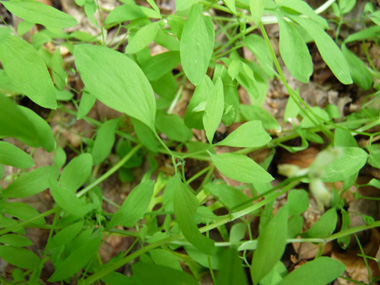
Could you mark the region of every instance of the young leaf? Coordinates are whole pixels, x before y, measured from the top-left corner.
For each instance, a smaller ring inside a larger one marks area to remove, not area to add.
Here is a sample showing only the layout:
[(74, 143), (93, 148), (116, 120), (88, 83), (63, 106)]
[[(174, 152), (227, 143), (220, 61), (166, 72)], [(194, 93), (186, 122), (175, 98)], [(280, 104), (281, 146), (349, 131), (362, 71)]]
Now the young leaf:
[(210, 193), (219, 199), (219, 201), (225, 205), (228, 209), (232, 209), (237, 210), (239, 209), (238, 206), (248, 202), (250, 200), (248, 196), (243, 193), (239, 190), (234, 187), (224, 184), (218, 184), (214, 183), (206, 186)]
[(183, 121), (178, 115), (172, 114), (167, 114), (164, 112), (157, 112), (156, 121), (157, 130), (167, 135), (170, 139), (181, 142), (185, 142), (190, 140), (193, 136), (192, 131), (187, 127)]
[(214, 242), (206, 237), (200, 233), (195, 223), (194, 217), (196, 210), (199, 205), (199, 202), (196, 197), (192, 194), (188, 188), (180, 179), (178, 175), (173, 177), (175, 190), (174, 195), (174, 211), (176, 219), (181, 230), (185, 238), (197, 248), (206, 254), (211, 255), (215, 252), (215, 247)]
[(66, 162), (67, 157), (66, 154), (66, 153), (62, 147), (58, 147), (55, 152), (53, 160), (54, 165), (58, 168), (62, 168)]
[(352, 80), (349, 67), (345, 58), (340, 50), (336, 44), (326, 32), (317, 24), (311, 20), (308, 20), (298, 16), (295, 16), (290, 18), (292, 18), (302, 26), (314, 40), (323, 59), (329, 67), (333, 73), (340, 82), (344, 84), (351, 84)]
[(136, 119), (132, 118), (130, 118), (137, 136), (140, 141), (146, 148), (155, 153), (157, 153), (158, 149), (158, 143), (154, 133), (152, 130), (140, 121)]
[(77, 156), (73, 159), (66, 165), (61, 174), (59, 181), (60, 185), (65, 188), (69, 191), (73, 193), (79, 189), (85, 182), (91, 173), (92, 167), (92, 158), (91, 154), (85, 153), (80, 154), (82, 155)]
[(142, 69), (149, 81), (153, 81), (157, 80), (169, 72), (179, 64), (180, 60), (180, 55), (178, 51), (171, 51), (162, 53), (152, 57), (142, 64)]
[(48, 280), (50, 282), (54, 282), (58, 281), (63, 280), (71, 276), (85, 266), (91, 259), (98, 250), (99, 244), (103, 235), (98, 233), (96, 237), (94, 237), (89, 241), (86, 242), (78, 248), (71, 252), (71, 254), (62, 262), (58, 265), (54, 273)]
[(334, 134), (334, 146), (337, 147), (358, 147), (358, 145), (356, 141), (349, 130), (346, 129), (336, 128)]
[(96, 101), (96, 97), (89, 93), (84, 91), (81, 98), (77, 114), (77, 119), (79, 120), (85, 118), (88, 113), (92, 108), (94, 105)]
[[(309, 262), (294, 270), (284, 278), (282, 282), (279, 283), (279, 285), (289, 285), (304, 284), (306, 283), (312, 285), (323, 285), (328, 284), (338, 278), (345, 270), (345, 265), (339, 261), (328, 257), (321, 257)], [(311, 278), (311, 276), (316, 276), (319, 278)]]
[(325, 238), (332, 234), (334, 231), (336, 227), (337, 221), (337, 214), (335, 209), (331, 208), (321, 216), (319, 220), (306, 232), (301, 234), (303, 237), (310, 238)]
[(104, 161), (108, 156), (110, 154), (115, 141), (115, 133), (119, 120), (120, 119), (114, 119), (108, 121), (104, 123), (98, 128), (96, 136), (93, 147), (91, 152), (93, 160), (93, 165), (97, 165)]
[(203, 118), (203, 123), (205, 130), (207, 138), (210, 144), (212, 143), (215, 132), (219, 125), (221, 121), (223, 113), (224, 107), (224, 101), (223, 86), (221, 78), (219, 77), (214, 87), (212, 92), (209, 96), (206, 107), (205, 108), (205, 112)]
[(254, 21), (256, 25), (259, 25), (260, 21), (261, 23), (261, 18), (263, 14), (264, 10), (264, 0), (249, 0), (250, 10)]
[(278, 261), (274, 267), (272, 269), (260, 282), (261, 285), (268, 285), (279, 284), (279, 283), (288, 272), (287, 269), (284, 264), (280, 261)]
[(208, 98), (213, 91), (214, 85), (209, 77), (205, 76), (201, 82), (196, 87), (193, 95), (189, 103), (184, 117), (184, 121), (186, 125), (190, 128), (194, 128), (200, 130), (204, 128), (203, 123), (203, 119), (204, 113), (207, 103)]
[(5, 7), (9, 11), (16, 16), (24, 20), (29, 22), (43, 25), (49, 28), (65, 28), (74, 26), (78, 23), (75, 18), (52, 7), (44, 4), (38, 1), (32, 0), (13, 0), (2, 3)]
[(127, 277), (127, 276), (121, 273), (117, 272), (114, 271), (101, 278), (101, 281), (105, 282), (105, 284), (110, 285), (126, 284), (127, 285), (132, 283), (131, 278), (132, 277)]
[(230, 10), (234, 15), (236, 15), (236, 11), (235, 0), (223, 0), (223, 1), (225, 4)]
[[(44, 62), (34, 48), (28, 43), (20, 38), (9, 34), (4, 40), (0, 41), (0, 59), (7, 75), (13, 84), (33, 101), (37, 104), (45, 108), (56, 109), (56, 99), (55, 90), (50, 75)], [(14, 1), (5, 3), (8, 5)]]
[[(66, 84), (67, 76), (68, 76), (66, 72), (63, 67), (63, 59), (60, 50), (60, 48), (57, 48), (51, 59), (51, 67), (53, 72), (52, 73), (55, 85), (60, 90), (62, 90)], [(69, 94), (71, 94), (70, 91)]]
[(244, 41), (246, 45), (247, 48), (255, 55), (259, 62), (260, 66), (269, 77), (273, 78), (274, 74), (273, 64), (273, 60), (270, 49), (268, 47), (265, 41), (261, 36), (254, 34), (249, 34), (249, 35), (245, 37)]
[(50, 190), (55, 202), (63, 209), (69, 213), (77, 217), (81, 217), (85, 214), (82, 203), (74, 193), (68, 189), (63, 187), (59, 187), (57, 181), (54, 180), (49, 178), (49, 186)]
[(252, 105), (240, 105), (240, 110), (242, 115), (245, 119), (249, 121), (254, 120), (260, 120), (262, 123), (264, 128), (268, 130), (275, 130), (279, 131), (281, 128), (279, 124), (275, 118), (267, 111), (261, 107)]
[(35, 269), (39, 265), (41, 261), (37, 255), (30, 251), (26, 249), (17, 247), (8, 246), (0, 245), (0, 255), (2, 259), (9, 263), (18, 267), (31, 270)]
[(185, 284), (192, 285), (197, 285), (198, 283), (192, 276), (187, 273), (173, 269), (172, 268), (160, 265), (144, 263), (140, 261), (132, 267), (133, 273), (133, 284), (153, 284), (162, 285), (166, 284), (179, 285)]
[(365, 64), (353, 53), (343, 44), (341, 47), (342, 51), (343, 54), (349, 66), (352, 77), (354, 81), (358, 86), (364, 90), (368, 90), (371, 86), (373, 82), (373, 77), (372, 75)]
[(0, 164), (3, 164), (19, 168), (28, 168), (33, 166), (34, 162), (31, 156), (25, 152), (13, 145), (7, 142), (1, 141), (0, 142)]
[(247, 279), (242, 266), (242, 263), (237, 253), (236, 249), (228, 248), (224, 253), (220, 262), (220, 266), (215, 284), (218, 285), (241, 284), (241, 285), (248, 284)]
[(286, 66), (294, 77), (301, 82), (308, 83), (311, 75), (313, 71), (313, 66), (312, 59), (306, 44), (301, 36), (297, 31), (292, 25), (293, 24), (286, 22), (281, 15), (278, 19), (278, 22), (280, 33), (279, 47), (282, 59), (283, 59)]
[(168, 250), (160, 249), (154, 249), (149, 251), (149, 253), (156, 265), (161, 265), (180, 271), (182, 271), (182, 268), (176, 256)]
[(184, 25), (180, 43), (180, 53), (182, 65), (185, 73), (189, 79), (194, 85), (198, 85), (202, 80), (206, 73), (212, 54), (214, 46), (214, 41), (215, 33), (213, 24), (210, 18), (203, 15), (201, 3), (192, 6), (189, 16)]
[(309, 198), (308, 193), (304, 190), (293, 190), (288, 193), (288, 199), (289, 215), (295, 215), (300, 214), (307, 210), (309, 206)]
[(268, 143), (271, 139), (271, 138), (264, 129), (262, 125), (261, 121), (254, 120), (245, 123), (238, 128), (230, 134), (223, 140), (215, 145), (223, 145), (235, 147), (259, 147), (264, 145)]
[(32, 196), (43, 191), (49, 187), (49, 183), (46, 177), (51, 177), (55, 179), (59, 176), (59, 171), (56, 167), (50, 166), (41, 167), (24, 174), (11, 183), (6, 189), (4, 189), (3, 193), (6, 197), (13, 198), (23, 198)]
[(252, 259), (251, 274), (252, 280), (254, 284), (258, 284), (260, 280), (268, 274), (276, 263), (279, 261), (284, 252), (286, 244), (287, 234), (288, 206), (284, 205), (269, 222), (263, 229), (259, 236), (258, 241), (257, 247), (255, 251)]
[(154, 122), (156, 107), (154, 94), (151, 85), (138, 65), (125, 55), (105, 47), (88, 45), (83, 44), (76, 46), (74, 52), (76, 65), (80, 73), (87, 90), (99, 100), (109, 107), (118, 111), (123, 112), (130, 116), (138, 119), (149, 127), (154, 133)]
[(180, 11), (181, 10), (185, 10), (193, 6), (194, 4), (199, 2), (201, 0), (177, 0), (176, 2), (175, 0), (176, 10)]
[(134, 20), (147, 17), (152, 18), (157, 18), (157, 19), (161, 18), (160, 14), (153, 10), (149, 8), (142, 6), (137, 5), (133, 2), (131, 0), (131, 2), (127, 4), (121, 5), (115, 8), (110, 12), (105, 21), (105, 24), (121, 23), (122, 22)]
[(334, 182), (342, 180), (342, 178), (351, 176), (359, 172), (359, 171), (365, 164), (369, 155), (362, 149), (355, 147), (345, 147), (341, 148), (342, 152), (338, 158), (334, 159), (332, 163), (328, 164), (324, 169), (324, 174), (322, 178), (323, 182)]
[(112, 227), (118, 225), (120, 225), (128, 228), (134, 226), (143, 216), (146, 212), (152, 198), (154, 186), (154, 181), (150, 180), (146, 180), (134, 188), (126, 199), (123, 204), (117, 211), (109, 223), (107, 227)]
[(125, 53), (128, 54), (138, 53), (140, 51), (144, 48), (148, 46), (154, 39), (157, 33), (158, 27), (158, 22), (154, 22), (143, 27), (137, 31), (137, 32), (129, 42), (127, 46), (126, 45)]
[(263, 183), (272, 181), (273, 177), (260, 166), (256, 162), (244, 155), (239, 154), (227, 153), (216, 155), (209, 153), (213, 162), (217, 168), (219, 170), (226, 176), (232, 179), (245, 183), (253, 183), (258, 182)]

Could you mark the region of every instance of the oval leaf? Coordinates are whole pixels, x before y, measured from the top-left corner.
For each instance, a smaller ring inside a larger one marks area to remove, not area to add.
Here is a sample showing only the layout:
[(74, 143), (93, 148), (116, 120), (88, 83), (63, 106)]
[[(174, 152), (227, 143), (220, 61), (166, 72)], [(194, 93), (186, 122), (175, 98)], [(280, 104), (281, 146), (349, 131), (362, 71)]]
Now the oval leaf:
[(12, 83), (21, 91), (33, 101), (37, 104), (45, 108), (56, 109), (56, 96), (54, 87), (48, 70), (44, 62), (35, 49), (30, 44), (18, 37), (9, 35), (4, 40), (0, 41), (0, 58), (5, 71)]
[(63, 169), (61, 176), (59, 180), (60, 185), (65, 188), (69, 191), (73, 193), (81, 187), (85, 182), (91, 173), (92, 167), (92, 156), (87, 153), (83, 153), (70, 161), (68, 165)]
[(230, 134), (223, 140), (216, 144), (219, 145), (223, 145), (235, 147), (259, 147), (264, 145), (268, 143), (271, 139), (271, 138), (267, 133), (263, 127), (261, 121), (254, 120), (245, 123), (238, 128)]
[(34, 162), (31, 156), (25, 152), (13, 145), (9, 143), (2, 141), (0, 141), (0, 164), (3, 164), (19, 168), (28, 168), (33, 166)]
[(192, 6), (189, 16), (184, 25), (180, 43), (180, 53), (182, 65), (185, 73), (191, 82), (196, 85), (200, 83), (202, 79), (205, 75), (211, 58), (214, 46), (214, 41), (215, 33), (213, 24), (210, 18), (203, 15), (201, 3)]
[[(93, 164), (97, 165), (104, 161), (108, 156), (111, 152), (115, 141), (115, 132), (119, 121), (118, 119), (114, 119), (108, 121), (104, 123), (98, 128), (96, 136), (92, 150)], [(91, 172), (91, 167), (90, 170)]]
[(126, 227), (131, 227), (135, 225), (143, 216), (147, 210), (149, 205), (152, 198), (154, 187), (154, 181), (150, 180), (146, 180), (135, 187), (124, 202), (122, 206), (118, 209), (109, 223), (108, 226), (111, 227), (118, 225)]
[(75, 26), (77, 22), (75, 18), (52, 7), (44, 4), (38, 1), (32, 0), (13, 0), (2, 3), (8, 11), (26, 21), (32, 23), (40, 24), (47, 27), (56, 28), (63, 28)]
[(149, 81), (153, 81), (157, 80), (162, 77), (169, 72), (179, 64), (180, 60), (180, 56), (178, 51), (171, 51), (159, 54), (149, 59), (142, 65), (142, 69)]
[(306, 44), (301, 36), (291, 23), (284, 21), (282, 17), (278, 17), (278, 21), (280, 33), (279, 47), (282, 59), (283, 59), (286, 66), (294, 77), (301, 82), (308, 83), (311, 75), (313, 71), (313, 66), (312, 59)]
[(229, 178), (245, 183), (256, 183), (254, 182), (264, 183), (272, 181), (274, 178), (266, 171), (259, 165), (253, 160), (244, 155), (238, 154), (227, 153), (216, 155), (209, 153), (213, 162), (217, 168), (223, 174)]
[(136, 53), (140, 51), (144, 48), (148, 46), (154, 39), (157, 33), (158, 29), (158, 22), (154, 22), (145, 26), (138, 30), (131, 40), (129, 42), (125, 50), (125, 53), (128, 54)]
[(87, 90), (99, 100), (109, 107), (118, 111), (140, 120), (154, 131), (154, 121), (156, 109), (155, 97), (151, 86), (145, 75), (137, 64), (125, 55), (105, 47), (88, 45), (85, 44), (76, 46), (74, 52), (76, 65), (80, 73)]
[(187, 127), (182, 119), (178, 115), (172, 114), (167, 114), (164, 112), (157, 112), (156, 122), (157, 130), (167, 135), (170, 139), (181, 142), (185, 142), (190, 140), (193, 136), (192, 131)]
[[(333, 281), (341, 275), (345, 270), (345, 265), (339, 261), (328, 257), (321, 257), (309, 262), (294, 270), (283, 279), (280, 285), (295, 285), (302, 284), (317, 285), (321, 285), (328, 284)], [(313, 276), (318, 278), (310, 278)]]
[(258, 284), (260, 280), (268, 274), (274, 266), (280, 259), (284, 252), (286, 246), (287, 234), (288, 209), (287, 205), (284, 205), (263, 229), (259, 236), (256, 249), (252, 261), (251, 272), (252, 280), (254, 284)]

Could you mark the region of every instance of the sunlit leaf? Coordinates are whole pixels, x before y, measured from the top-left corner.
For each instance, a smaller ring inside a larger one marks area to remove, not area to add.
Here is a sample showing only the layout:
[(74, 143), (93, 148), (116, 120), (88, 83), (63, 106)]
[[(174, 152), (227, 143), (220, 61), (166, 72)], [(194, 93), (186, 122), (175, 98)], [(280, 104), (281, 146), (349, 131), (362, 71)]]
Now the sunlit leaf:
[(28, 168), (33, 166), (34, 162), (31, 156), (25, 152), (13, 145), (7, 142), (1, 141), (0, 142), (0, 164), (3, 164), (19, 168)]
[(88, 45), (76, 45), (74, 52), (76, 65), (87, 90), (99, 100), (108, 106), (118, 111), (138, 119), (149, 127), (154, 131), (154, 121), (156, 109), (155, 99), (151, 85), (138, 65), (125, 55), (105, 47)]
[(139, 29), (129, 42), (125, 50), (125, 54), (132, 53), (136, 53), (140, 51), (144, 48), (148, 46), (154, 39), (157, 33), (158, 27), (158, 22), (154, 22)]

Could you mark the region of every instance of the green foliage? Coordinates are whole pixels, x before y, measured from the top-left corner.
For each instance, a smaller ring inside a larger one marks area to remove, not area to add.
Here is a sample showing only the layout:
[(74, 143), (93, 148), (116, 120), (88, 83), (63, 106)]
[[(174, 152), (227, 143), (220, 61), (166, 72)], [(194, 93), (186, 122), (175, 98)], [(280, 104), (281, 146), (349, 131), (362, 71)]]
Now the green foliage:
[[(74, 0), (95, 32), (83, 32), (73, 16), (35, 0), (10, 0), (1, 2), (6, 10), (23, 21), (12, 26), (3, 19), (0, 29), (0, 195), (0, 256), (13, 272), (0, 279), (5, 284), (49, 282), (88, 284), (103, 282), (107, 284), (199, 284), (210, 278), (214, 284), (327, 284), (339, 277), (345, 270), (343, 263), (328, 257), (317, 257), (288, 273), (284, 254), (287, 244), (294, 242), (311, 242), (321, 245), (336, 240), (344, 250), (348, 247), (351, 234), (380, 226), (371, 216), (362, 215), (367, 225), (353, 228), (343, 195), (352, 185), (354, 189), (366, 186), (380, 188), (380, 181), (374, 178), (363, 186), (356, 183), (364, 167), (380, 168), (379, 125), (379, 74), (371, 48), (379, 43), (380, 13), (368, 2), (361, 16), (351, 20), (349, 15), (356, 7), (356, 0), (339, 0), (331, 5), (332, 13), (321, 14), (333, 0), (314, 11), (305, 1), (293, 0), (226, 0), (222, 1), (176, 0), (174, 12), (169, 13), (153, 0), (141, 5), (132, 0), (121, 0), (122, 4), (114, 8), (101, 7), (101, 0)], [(316, 86), (325, 79), (325, 87), (358, 95), (349, 97), (354, 101), (347, 109), (341, 102), (342, 92), (335, 103), (333, 96), (328, 95), (329, 105), (309, 105), (297, 81), (307, 85), (311, 79)], [(321, 150), (309, 167), (302, 169), (288, 161), (283, 149), (294, 153), (311, 148)], [(322, 216), (307, 231), (303, 231), (310, 198), (315, 199)], [(129, 246), (106, 262), (103, 249), (120, 240)], [(318, 53), (333, 75), (320, 79), (312, 60)], [(267, 35), (267, 23), (278, 25), (278, 46), (275, 34)], [(280, 107), (273, 113), (268, 107), (280, 91)], [(36, 228), (43, 238), (35, 245), (29, 227)], [(327, 188), (326, 182), (343, 182), (341, 189)], [(343, 29), (360, 26), (364, 28), (347, 36)], [(44, 25), (30, 39), (27, 34), (36, 25)], [(48, 268), (54, 268), (48, 280), (41, 280)], [(33, 201), (48, 201), (41, 210)], [(104, 111), (97, 100), (116, 112)], [(365, 99), (356, 88), (366, 89)], [(38, 156), (47, 156), (42, 163)]]

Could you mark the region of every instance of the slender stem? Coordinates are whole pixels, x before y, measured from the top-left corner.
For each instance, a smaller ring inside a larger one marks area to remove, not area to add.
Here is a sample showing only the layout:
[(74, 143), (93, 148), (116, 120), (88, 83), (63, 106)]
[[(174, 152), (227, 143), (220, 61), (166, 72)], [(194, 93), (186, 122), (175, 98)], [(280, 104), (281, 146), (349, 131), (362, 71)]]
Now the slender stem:
[(110, 169), (100, 177), (97, 179), (92, 183), (77, 193), (77, 198), (81, 197), (89, 191), (109, 177), (125, 164), (142, 146), (141, 144), (138, 144), (126, 155), (117, 163)]

